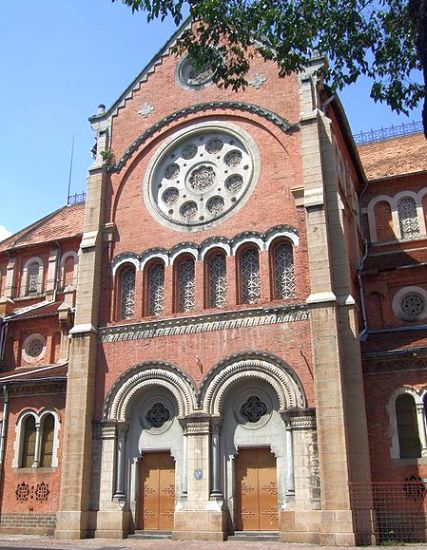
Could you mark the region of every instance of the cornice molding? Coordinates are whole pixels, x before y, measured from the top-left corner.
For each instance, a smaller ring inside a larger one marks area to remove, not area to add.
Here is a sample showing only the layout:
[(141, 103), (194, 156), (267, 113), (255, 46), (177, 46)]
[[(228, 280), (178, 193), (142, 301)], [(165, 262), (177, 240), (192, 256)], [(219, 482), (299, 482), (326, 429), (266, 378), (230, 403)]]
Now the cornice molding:
[(285, 133), (298, 129), (299, 125), (288, 121), (274, 112), (260, 106), (254, 104), (234, 101), (213, 101), (211, 102), (194, 104), (174, 112), (161, 119), (142, 133), (128, 148), (119, 160), (106, 168), (110, 172), (119, 172), (125, 165), (130, 158), (147, 139), (166, 126), (190, 114), (194, 114), (209, 110), (224, 109), (236, 110), (257, 115), (271, 122)]
[(98, 337), (102, 343), (112, 343), (122, 341), (144, 339), (185, 334), (197, 333), (248, 327), (304, 321), (309, 318), (309, 309), (305, 303), (285, 306), (262, 308), (210, 314), (206, 314), (155, 321), (149, 321), (118, 326), (100, 328)]

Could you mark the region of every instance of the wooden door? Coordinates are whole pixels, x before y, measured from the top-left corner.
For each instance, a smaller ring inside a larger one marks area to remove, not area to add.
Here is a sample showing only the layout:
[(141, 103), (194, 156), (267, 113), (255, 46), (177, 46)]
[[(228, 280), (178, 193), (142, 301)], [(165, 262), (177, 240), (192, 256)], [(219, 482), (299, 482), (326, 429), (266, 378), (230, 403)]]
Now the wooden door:
[(168, 531), (172, 530), (173, 525), (175, 502), (175, 466), (174, 461), (169, 452), (154, 452), (144, 454), (140, 462), (140, 493), (139, 520), (138, 524), (140, 529), (149, 530), (163, 530)]
[(276, 460), (269, 448), (252, 448), (250, 449), (240, 449), (236, 458), (236, 531), (278, 531), (278, 510)]

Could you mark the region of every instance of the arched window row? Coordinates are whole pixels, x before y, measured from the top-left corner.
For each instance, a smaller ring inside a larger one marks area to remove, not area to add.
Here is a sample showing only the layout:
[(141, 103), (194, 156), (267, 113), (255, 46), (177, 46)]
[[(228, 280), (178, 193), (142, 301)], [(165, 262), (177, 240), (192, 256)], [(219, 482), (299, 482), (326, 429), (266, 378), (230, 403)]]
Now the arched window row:
[[(45, 271), (47, 268), (47, 285), (52, 284), (51, 291), (55, 284), (55, 277), (50, 273), (51, 269), (49, 265), (46, 267), (44, 261), (39, 257), (32, 257), (25, 261), (23, 267), (20, 288), (20, 296), (37, 296), (41, 295), (48, 289), (44, 288)], [(62, 290), (68, 287), (77, 287), (77, 274), (78, 256), (75, 251), (69, 251), (63, 254), (59, 262), (59, 267), (57, 279), (57, 289)], [(55, 274), (56, 267), (52, 270)], [(49, 278), (52, 281), (49, 283)]]
[(391, 454), (391, 458), (412, 459), (427, 457), (427, 390), (419, 392), (412, 388), (404, 387), (396, 391), (392, 396), (390, 400), (389, 408), (391, 428), (390, 432), (392, 437)]
[(40, 414), (34, 411), (28, 411), (21, 415), (17, 423), (15, 448), (15, 452), (13, 460), (13, 467), (20, 468), (55, 467), (58, 465), (58, 434), (60, 426), (59, 417), (56, 411), (45, 410)]
[(403, 191), (392, 197), (387, 195), (378, 196), (372, 199), (365, 210), (368, 215), (370, 237), (372, 242), (381, 242), (398, 239), (412, 239), (417, 238), (426, 234), (427, 198), (427, 188), (423, 188), (417, 193), (410, 191)]
[[(243, 239), (234, 254), (221, 242), (211, 245), (202, 256), (192, 248), (185, 249), (174, 255), (172, 265), (166, 263), (164, 257), (151, 257), (144, 265), (140, 278), (134, 262), (122, 264), (116, 272), (116, 318), (123, 320), (136, 318), (139, 310), (141, 316), (159, 316), (171, 313), (189, 312), (198, 309), (219, 309), (239, 304), (256, 304), (272, 300), (285, 300), (295, 298), (296, 292), (294, 261), (294, 243), (287, 238), (277, 237), (270, 242), (265, 255), (259, 242), (249, 238)], [(139, 307), (137, 303), (139, 294), (141, 295)], [(138, 285), (142, 290), (138, 292)]]

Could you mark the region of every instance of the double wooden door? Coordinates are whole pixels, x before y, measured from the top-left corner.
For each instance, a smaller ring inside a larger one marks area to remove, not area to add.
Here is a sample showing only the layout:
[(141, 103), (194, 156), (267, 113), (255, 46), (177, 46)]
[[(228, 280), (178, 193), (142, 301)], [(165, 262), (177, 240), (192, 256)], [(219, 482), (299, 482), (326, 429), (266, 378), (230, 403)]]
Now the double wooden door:
[(278, 531), (278, 501), (276, 459), (269, 448), (249, 448), (247, 449), (240, 449), (236, 458), (236, 523), (235, 530), (240, 531)]
[(174, 461), (169, 452), (154, 452), (145, 454), (140, 461), (140, 488), (139, 519), (138, 523), (139, 529), (150, 530), (162, 530), (169, 531), (173, 529), (174, 512), (175, 504), (175, 466)]

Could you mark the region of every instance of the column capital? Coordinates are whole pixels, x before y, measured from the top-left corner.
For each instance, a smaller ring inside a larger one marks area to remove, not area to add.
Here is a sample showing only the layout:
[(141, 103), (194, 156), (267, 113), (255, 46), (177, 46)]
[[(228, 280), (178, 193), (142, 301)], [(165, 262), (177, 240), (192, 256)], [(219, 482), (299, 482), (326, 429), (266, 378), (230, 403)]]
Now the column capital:
[(184, 431), (184, 435), (204, 435), (210, 433), (211, 425), (211, 418), (207, 415), (203, 413), (194, 413), (194, 414), (180, 419), (181, 426), (182, 426)]
[(289, 409), (285, 410), (280, 413), (283, 420), (288, 430), (316, 430), (316, 412), (314, 408), (306, 408), (304, 409)]

